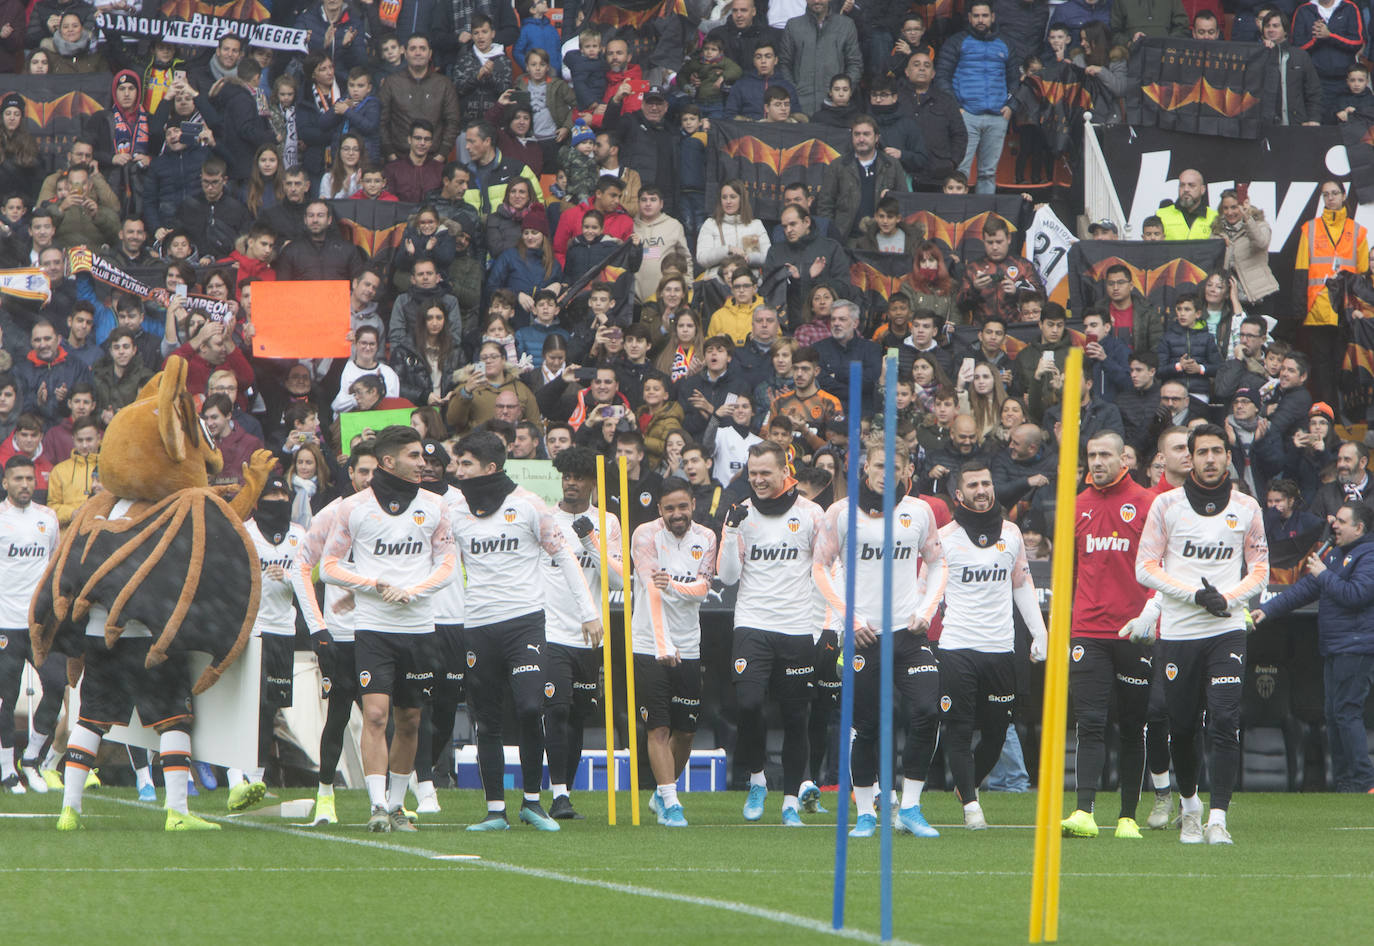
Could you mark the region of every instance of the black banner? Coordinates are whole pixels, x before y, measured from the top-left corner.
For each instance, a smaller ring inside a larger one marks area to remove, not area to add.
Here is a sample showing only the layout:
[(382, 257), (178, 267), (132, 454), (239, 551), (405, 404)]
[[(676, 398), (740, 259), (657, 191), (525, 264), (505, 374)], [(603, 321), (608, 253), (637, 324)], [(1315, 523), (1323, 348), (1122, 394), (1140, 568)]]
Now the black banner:
[(962, 260), (980, 260), (985, 254), (982, 242), (983, 224), (995, 216), (1008, 223), (1014, 254), (1020, 255), (1024, 235), (1018, 224), (1023, 205), (1022, 199), (1016, 194), (985, 195), (981, 194), (951, 195), (936, 193), (897, 193), (888, 195), (897, 199), (904, 223), (921, 225), (927, 238), (937, 243), (947, 252), (955, 254)]
[(1350, 170), (1350, 180), (1357, 198), (1374, 202), (1374, 125), (1369, 125), (1353, 117), (1341, 126), (1341, 133), (1346, 148)]
[(1345, 348), (1338, 381), (1340, 415), (1355, 423), (1365, 420), (1374, 408), (1374, 288), (1369, 275), (1344, 272), (1328, 280), (1328, 289), (1334, 309), (1346, 316), (1340, 319)]
[(110, 97), (112, 76), (108, 73), (44, 75), (10, 75), (5, 77), (5, 92), (17, 92), (25, 101), (23, 125), (37, 139), (43, 165), (48, 171), (66, 165), (66, 154), (74, 137), (83, 132), (87, 118), (103, 110)]
[(1163, 129), (1237, 138), (1259, 138), (1263, 124), (1273, 116), (1278, 84), (1277, 52), (1261, 45), (1176, 38), (1145, 38), (1134, 44), (1128, 68), (1132, 83), (1127, 95), (1127, 121), (1134, 126), (1155, 126)]
[(869, 315), (884, 311), (888, 300), (904, 285), (910, 285), (912, 281), (912, 256), (908, 253), (877, 253), (868, 251), (850, 250), (852, 261), (850, 268), (851, 282), (857, 294), (856, 299)]
[(1018, 124), (1038, 127), (1050, 151), (1056, 155), (1064, 153), (1081, 130), (1084, 110), (1092, 107), (1091, 95), (1085, 86), (1086, 75), (1081, 68), (1068, 61), (1046, 62), (1040, 74), (1027, 76), (1013, 93), (1015, 118)]
[(418, 205), (404, 202), (361, 199), (337, 199), (329, 202), (335, 217), (342, 229), (344, 236), (360, 248), (366, 256), (370, 258), (400, 245), (408, 219), (416, 212)]
[(850, 149), (850, 131), (846, 128), (809, 124), (742, 122), (718, 119), (712, 121), (708, 139), (707, 192), (716, 193), (721, 184), (732, 179), (742, 179), (747, 189), (754, 216), (768, 220), (777, 220), (783, 208), (782, 196), (785, 185), (797, 182), (804, 183), (813, 195), (819, 192), (826, 165)]
[(1070, 249), (1068, 264), (1069, 273), (1070, 309), (1080, 317), (1086, 307), (1095, 304), (1106, 305), (1105, 272), (1112, 265), (1123, 264), (1131, 271), (1133, 286), (1152, 305), (1166, 312), (1171, 309), (1174, 299), (1185, 293), (1200, 293), (1208, 273), (1223, 268), (1225, 245), (1220, 239), (1187, 241), (1134, 241), (1088, 240), (1076, 242)]

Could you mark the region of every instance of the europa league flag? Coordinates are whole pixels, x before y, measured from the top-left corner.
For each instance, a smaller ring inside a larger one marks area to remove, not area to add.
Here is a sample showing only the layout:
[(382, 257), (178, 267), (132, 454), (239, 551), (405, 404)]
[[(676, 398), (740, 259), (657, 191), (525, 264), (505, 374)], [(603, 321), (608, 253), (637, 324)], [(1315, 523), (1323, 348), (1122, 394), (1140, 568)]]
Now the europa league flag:
[(4, 83), (6, 92), (16, 92), (24, 99), (25, 111), (22, 127), (26, 128), (37, 140), (43, 166), (49, 170), (65, 165), (65, 157), (73, 138), (82, 133), (88, 117), (104, 110), (102, 103), (109, 101), (112, 76), (108, 72), (78, 75), (7, 75)]
[(1013, 93), (1014, 111), (1018, 124), (1039, 126), (1053, 154), (1061, 154), (1069, 149), (1075, 134), (1081, 130), (1083, 111), (1091, 107), (1091, 95), (1085, 87), (1086, 74), (1081, 68), (1068, 61), (1047, 63), (1038, 75), (1028, 75)]
[(1010, 232), (1013, 254), (1020, 255), (1024, 236), (1017, 224), (1024, 203), (1019, 195), (989, 195), (975, 194), (953, 195), (930, 193), (889, 193), (897, 200), (904, 224), (917, 224), (922, 228), (926, 238), (937, 243), (948, 253), (957, 254), (961, 260), (978, 260), (985, 255), (982, 240), (984, 223), (994, 217), (999, 217), (1007, 223)]
[(1370, 125), (1352, 115), (1351, 120), (1341, 125), (1341, 131), (1347, 153), (1351, 180), (1356, 196), (1362, 203), (1374, 200), (1374, 125)]
[(367, 257), (371, 258), (400, 245), (408, 219), (417, 210), (417, 205), (403, 202), (362, 199), (337, 199), (329, 202), (335, 216), (346, 238), (360, 248)]
[(597, 23), (616, 28), (629, 27), (636, 31), (643, 30), (647, 24), (659, 18), (676, 15), (687, 16), (685, 0), (606, 0), (592, 0), (587, 18), (591, 22)]
[(1200, 293), (1207, 274), (1223, 268), (1226, 247), (1221, 239), (1179, 241), (1136, 241), (1084, 240), (1076, 243), (1069, 249), (1068, 266), (1070, 286), (1069, 306), (1075, 317), (1081, 317), (1087, 306), (1108, 304), (1105, 286), (1106, 270), (1115, 264), (1124, 264), (1131, 272), (1133, 287), (1152, 305), (1168, 316), (1175, 298), (1184, 293)]
[(792, 183), (804, 183), (812, 194), (818, 194), (826, 165), (850, 149), (850, 129), (806, 123), (779, 123), (741, 122), (720, 119), (712, 121), (708, 139), (707, 192), (716, 193), (723, 182), (738, 178), (745, 183), (754, 217), (777, 220), (784, 206), (782, 199), (784, 187)]
[(1133, 126), (1155, 126), (1163, 129), (1240, 138), (1259, 138), (1262, 124), (1273, 115), (1278, 86), (1277, 52), (1257, 44), (1170, 38), (1145, 38), (1134, 44), (1128, 70), (1132, 83), (1127, 96), (1127, 122)]
[(883, 312), (889, 299), (898, 292), (903, 285), (911, 285), (912, 271), (911, 255), (904, 253), (877, 253), (868, 251), (851, 250), (850, 281), (858, 294), (857, 300), (869, 316)]

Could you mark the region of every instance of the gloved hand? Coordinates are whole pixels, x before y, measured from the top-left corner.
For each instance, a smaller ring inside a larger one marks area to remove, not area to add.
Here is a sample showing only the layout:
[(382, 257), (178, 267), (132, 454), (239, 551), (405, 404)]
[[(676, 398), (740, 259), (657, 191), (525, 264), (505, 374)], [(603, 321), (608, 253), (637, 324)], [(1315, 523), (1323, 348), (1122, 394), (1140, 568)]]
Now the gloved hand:
[(590, 535), (594, 530), (594, 526), (590, 518), (583, 514), (572, 521), (572, 528), (579, 539), (583, 539)]
[(1202, 581), (1203, 587), (1196, 592), (1194, 598), (1195, 602), (1215, 617), (1226, 617), (1229, 613), (1229, 607), (1223, 595), (1204, 577)]
[(1157, 636), (1157, 621), (1142, 614), (1129, 621), (1118, 631), (1118, 637), (1127, 638), (1136, 643), (1153, 643)]
[(311, 639), (312, 651), (318, 656), (323, 649), (334, 643), (331, 633), (326, 629), (322, 629), (311, 634)]
[(1030, 648), (1030, 659), (1033, 663), (1037, 663), (1045, 661), (1047, 657), (1047, 636), (1043, 634), (1032, 636)]
[(741, 504), (733, 504), (727, 512), (724, 521), (724, 525), (728, 528), (737, 528), (748, 515), (748, 507)]

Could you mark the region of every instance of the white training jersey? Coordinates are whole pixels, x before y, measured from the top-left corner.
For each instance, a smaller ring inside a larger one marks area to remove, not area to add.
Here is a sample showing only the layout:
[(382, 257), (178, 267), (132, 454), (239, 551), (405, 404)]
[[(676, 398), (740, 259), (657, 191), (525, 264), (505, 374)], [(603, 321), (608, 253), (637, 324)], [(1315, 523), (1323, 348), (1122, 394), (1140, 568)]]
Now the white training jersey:
[[(582, 631), (582, 623), (600, 617), (600, 561), (598, 524), (600, 512), (593, 505), (584, 512), (574, 515), (555, 505), (550, 513), (562, 534), (566, 547), (574, 556), (579, 566), (588, 591), (593, 613), (587, 614), (581, 611), (570, 593), (560, 565), (553, 556), (543, 555), (543, 568), (546, 638), (548, 642), (573, 647), (589, 648)], [(606, 517), (608, 572), (608, 589), (617, 590), (623, 588), (623, 538), (619, 520), (608, 510)], [(584, 539), (579, 538), (572, 526), (573, 521), (584, 514), (591, 522), (594, 530)]]
[(527, 489), (516, 487), (490, 516), (478, 517), (469, 510), (455, 525), (455, 537), (467, 576), (464, 624), (468, 627), (481, 627), (544, 610), (544, 556), (551, 558), (558, 567), (575, 608), (583, 614), (597, 616), (583, 574), (556, 521), (542, 499)]
[(955, 520), (938, 531), (947, 567), (943, 628), (939, 643), (942, 649), (968, 649), (988, 653), (1012, 652), (1015, 645), (1013, 606), (1020, 613), (1034, 637), (1043, 637), (1045, 630), (1027, 561), (1022, 534), (1014, 523), (1003, 521), (999, 539), (981, 548)]
[[(453, 580), (446, 584), (435, 593), (433, 601), (435, 623), (445, 625), (463, 625), (466, 615), (466, 582), (461, 567), (458, 568)], [(460, 521), (469, 511), (466, 499), (460, 490), (450, 485), (440, 498), (447, 506), (451, 525)], [(457, 558), (456, 563), (461, 565)]]
[[(296, 602), (300, 603), (309, 631), (313, 634), (326, 626), (315, 602), (313, 587), (301, 573), (297, 560), (307, 532), (299, 524), (291, 523), (281, 543), (274, 545), (262, 532), (256, 521), (250, 518), (244, 526), (257, 551), (261, 573), (261, 587), (258, 611), (252, 632), (256, 636), (267, 634), (294, 638), (296, 627)], [(281, 579), (270, 578), (267, 573), (273, 565), (284, 569)]]
[[(311, 524), (301, 544), (300, 551), (296, 557), (296, 567), (307, 584), (313, 583), (312, 570), (321, 561), (324, 547), (344, 499), (339, 498), (332, 501), (312, 517)], [(354, 641), (355, 621), (355, 599), (352, 591), (339, 585), (326, 583), (324, 587), (324, 606), (322, 617), (335, 642), (350, 642)]]
[[(1233, 488), (1225, 508), (1210, 516), (1195, 511), (1184, 488), (1176, 488), (1154, 499), (1140, 539), (1135, 574), (1140, 583), (1160, 592), (1161, 619), (1158, 636), (1165, 640), (1188, 640), (1212, 637), (1245, 628), (1243, 610), (1250, 597), (1266, 588), (1269, 573), (1267, 544), (1261, 508), (1253, 498)], [(1227, 599), (1229, 615), (1217, 618), (1193, 601), (1204, 577)]]
[(58, 545), (59, 528), (56, 514), (48, 507), (32, 502), (21, 509), (7, 499), (0, 502), (0, 629), (21, 629), (28, 634), (30, 605), (37, 587)]
[(813, 561), (829, 565), (836, 554), (836, 543), (820, 506), (798, 495), (791, 507), (779, 515), (769, 516), (754, 508), (752, 498), (744, 503), (750, 511), (738, 528), (724, 527), (717, 565), (718, 576), (726, 585), (739, 583), (733, 626), (797, 635), (813, 636), (814, 611), (810, 601), (814, 590), (812, 571)]
[[(914, 618), (921, 618), (928, 625), (933, 619), (945, 589), (947, 569), (933, 512), (925, 501), (909, 495), (901, 498), (894, 507), (893, 530), (893, 566), (892, 631), (907, 629)], [(855, 619), (856, 627), (868, 625), (882, 634), (884, 518), (860, 511), (857, 522)], [(837, 629), (843, 626), (849, 514), (848, 503), (836, 503), (827, 510), (826, 519), (834, 534), (837, 547), (835, 581), (831, 577), (831, 571), (820, 565), (814, 566), (816, 582), (837, 617), (834, 622)], [(923, 560), (928, 567), (919, 569)]]
[(742, 434), (732, 426), (727, 425), (721, 427), (716, 433), (712, 468), (715, 481), (723, 487), (728, 486), (738, 474), (746, 468), (749, 448), (754, 444), (762, 442), (762, 438), (751, 432)]
[[(421, 489), (401, 513), (392, 516), (380, 505), (370, 488), (343, 499), (324, 548), (321, 571), (324, 581), (352, 589), (355, 599), (355, 628), (387, 633), (410, 634), (433, 633), (434, 627), (433, 594), (454, 578), (457, 568), (447, 507), (441, 498)], [(410, 592), (410, 601), (387, 603), (377, 590), (378, 581)]]
[[(635, 529), (632, 542), (633, 575), (632, 644), (634, 653), (658, 657), (675, 655), (683, 659), (700, 658), (700, 607), (709, 591), (716, 558), (716, 539), (712, 530), (692, 521), (682, 538), (676, 537), (660, 517)], [(653, 574), (663, 570), (669, 574), (668, 587), (661, 589), (654, 584)]]

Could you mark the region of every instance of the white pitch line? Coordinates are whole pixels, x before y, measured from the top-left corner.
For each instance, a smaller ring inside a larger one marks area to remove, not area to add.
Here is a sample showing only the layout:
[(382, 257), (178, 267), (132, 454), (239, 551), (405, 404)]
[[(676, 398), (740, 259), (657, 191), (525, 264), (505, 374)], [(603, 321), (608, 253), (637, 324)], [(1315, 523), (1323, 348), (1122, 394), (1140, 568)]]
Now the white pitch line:
[[(1226, 871), (1213, 873), (1193, 872), (1142, 873), (1138, 871), (1108, 872), (1084, 872), (1062, 871), (1060, 876), (1091, 879), (1146, 878), (1163, 880), (1182, 879), (1187, 880), (1224, 878), (1233, 879), (1280, 880), (1355, 880), (1374, 879), (1374, 872), (1364, 873), (1329, 874), (1255, 873), (1242, 874)], [(832, 870), (812, 869), (786, 869), (719, 867), (578, 867), (576, 871), (589, 872), (692, 873), (754, 875), (832, 875)], [(894, 868), (894, 875), (940, 877), (1030, 877), (1030, 871), (952, 870)], [(871, 869), (850, 868), (849, 875), (879, 875), (879, 871)]]
[(361, 865), (354, 867), (257, 867), (247, 866), (191, 867), (170, 865), (162, 867), (101, 867), (79, 868), (44, 867), (0, 867), (0, 874), (106, 874), (175, 873), (211, 873), (220, 874), (228, 872), (253, 873), (370, 873), (375, 871), (417, 873), (438, 871), (440, 867), (370, 867)]
[[(502, 862), (483, 858), (472, 862), (459, 862), (463, 866), (481, 867), (528, 877), (605, 890), (616, 893), (706, 907), (752, 917), (842, 939), (868, 943), (884, 943), (878, 934), (850, 928), (835, 930), (824, 921), (734, 901), (684, 894), (627, 884), (616, 883)], [(388, 851), (432, 859), (443, 856), (441, 852), (371, 840), (324, 833), (198, 813), (198, 817), (214, 822), (270, 832)], [(91, 796), (99, 800), (147, 810), (153, 806), (123, 799)], [(886, 941), (897, 946), (921, 946), (916, 943), (897, 939)]]

